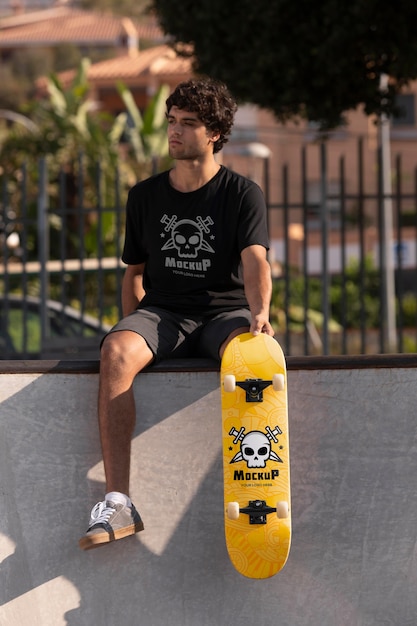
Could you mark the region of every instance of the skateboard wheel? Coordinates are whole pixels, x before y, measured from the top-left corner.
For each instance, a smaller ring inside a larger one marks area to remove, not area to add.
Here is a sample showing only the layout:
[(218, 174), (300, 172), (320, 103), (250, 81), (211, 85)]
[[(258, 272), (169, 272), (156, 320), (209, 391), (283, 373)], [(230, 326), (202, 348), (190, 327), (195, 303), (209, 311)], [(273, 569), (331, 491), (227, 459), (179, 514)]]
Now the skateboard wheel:
[(277, 373), (273, 375), (272, 383), (274, 391), (280, 391), (284, 390), (285, 384), (285, 379), (283, 374), (279, 374)]
[(237, 502), (228, 502), (227, 505), (227, 517), (232, 520), (237, 520), (239, 517), (240, 512), (239, 507), (239, 503)]
[(289, 514), (289, 510), (288, 503), (287, 501), (279, 501), (276, 506), (276, 510), (277, 516), (280, 519), (284, 519), (288, 518)]
[(230, 392), (234, 392), (236, 388), (236, 380), (234, 375), (230, 374), (226, 375), (225, 375), (223, 383), (224, 387), (224, 391), (228, 393)]

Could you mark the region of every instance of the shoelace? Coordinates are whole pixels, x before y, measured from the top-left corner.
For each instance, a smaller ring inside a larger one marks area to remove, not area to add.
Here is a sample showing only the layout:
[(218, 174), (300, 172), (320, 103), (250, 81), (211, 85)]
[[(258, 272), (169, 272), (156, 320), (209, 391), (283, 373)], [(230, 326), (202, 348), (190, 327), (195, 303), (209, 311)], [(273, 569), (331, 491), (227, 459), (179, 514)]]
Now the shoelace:
[(106, 501), (102, 501), (97, 503), (93, 508), (90, 515), (90, 526), (97, 523), (106, 523), (109, 519), (111, 515), (115, 512), (115, 508), (107, 503)]

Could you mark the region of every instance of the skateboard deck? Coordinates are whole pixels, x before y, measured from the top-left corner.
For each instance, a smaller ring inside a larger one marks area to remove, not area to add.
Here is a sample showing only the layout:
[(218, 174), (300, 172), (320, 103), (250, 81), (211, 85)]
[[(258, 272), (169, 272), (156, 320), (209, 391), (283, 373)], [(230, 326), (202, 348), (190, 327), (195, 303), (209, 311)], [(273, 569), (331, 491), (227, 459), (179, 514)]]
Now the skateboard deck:
[(287, 379), (285, 359), (281, 348), (276, 340), (264, 333), (256, 336), (246, 333), (237, 337), (228, 344), (221, 363), (221, 382), (225, 531), (227, 549), (235, 569), (246, 577), (262, 579), (275, 575), (286, 563), (290, 549), (291, 533), (289, 448), (287, 398)]

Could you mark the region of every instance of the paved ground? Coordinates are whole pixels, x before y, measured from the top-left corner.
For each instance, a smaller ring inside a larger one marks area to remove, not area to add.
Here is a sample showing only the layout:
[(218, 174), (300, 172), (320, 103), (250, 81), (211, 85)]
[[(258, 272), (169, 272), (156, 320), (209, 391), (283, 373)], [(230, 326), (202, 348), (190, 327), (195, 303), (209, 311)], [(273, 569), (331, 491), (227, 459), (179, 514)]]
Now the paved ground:
[(163, 626), (245, 626), (256, 623), (265, 626), (415, 626), (417, 613), (417, 450), (416, 435), (417, 369), (368, 369), (358, 370), (290, 370), (289, 375), (293, 534), (292, 550), (286, 568), (273, 579), (262, 581), (247, 580), (234, 572), (226, 553), (223, 536), (218, 373), (148, 373), (139, 377), (134, 388), (141, 403), (133, 448), (132, 496), (145, 521), (145, 533), (85, 554), (77, 548), (78, 537), (83, 533), (91, 506), (103, 496), (103, 475), (95, 420), (96, 374), (4, 374), (0, 376), (0, 626)]

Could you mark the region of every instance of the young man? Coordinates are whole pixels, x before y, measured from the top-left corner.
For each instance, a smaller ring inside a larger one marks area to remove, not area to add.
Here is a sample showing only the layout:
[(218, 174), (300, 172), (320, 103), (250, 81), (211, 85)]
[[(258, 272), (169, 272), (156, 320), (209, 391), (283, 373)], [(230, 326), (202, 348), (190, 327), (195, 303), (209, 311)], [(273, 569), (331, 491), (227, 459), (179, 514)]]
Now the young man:
[(252, 182), (218, 164), (214, 157), (228, 140), (237, 107), (226, 87), (216, 81), (205, 79), (181, 83), (167, 100), (168, 137), (170, 154), (175, 160), (175, 168), (137, 184), (130, 191), (127, 203), (126, 236), (122, 259), (127, 265), (122, 288), (123, 318), (103, 340), (101, 358), (98, 415), (107, 491), (103, 502), (97, 503), (92, 511), (88, 530), (79, 542), (82, 549), (90, 549), (143, 530), (142, 520), (129, 498), (129, 480), (131, 441), (135, 425), (136, 411), (132, 387), (135, 376), (149, 364), (169, 357), (204, 356), (220, 359), (228, 342), (238, 334), (245, 332), (274, 334), (268, 319), (272, 277), (267, 259), (268, 239), (265, 201), (259, 187)]

